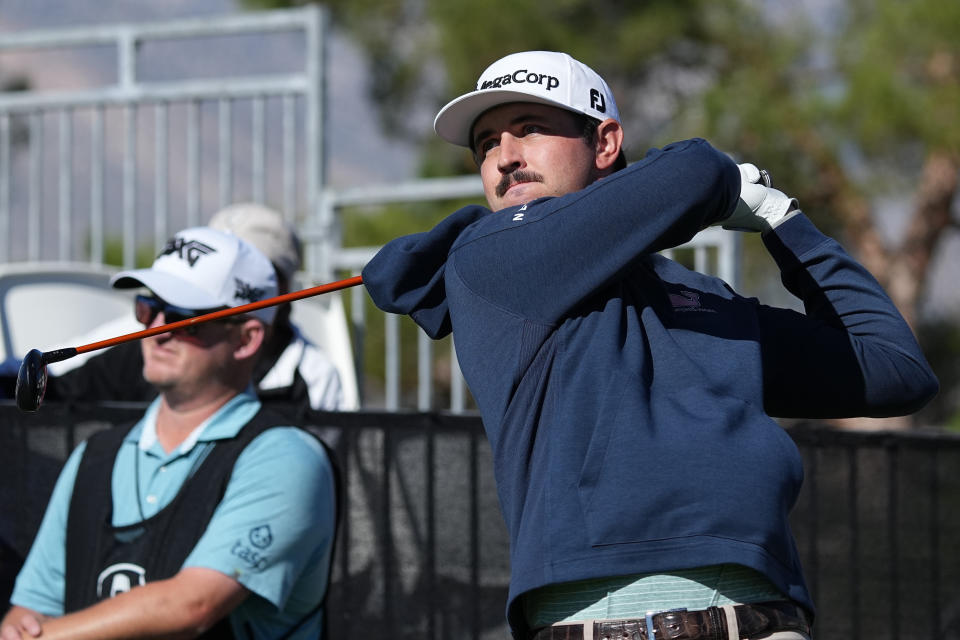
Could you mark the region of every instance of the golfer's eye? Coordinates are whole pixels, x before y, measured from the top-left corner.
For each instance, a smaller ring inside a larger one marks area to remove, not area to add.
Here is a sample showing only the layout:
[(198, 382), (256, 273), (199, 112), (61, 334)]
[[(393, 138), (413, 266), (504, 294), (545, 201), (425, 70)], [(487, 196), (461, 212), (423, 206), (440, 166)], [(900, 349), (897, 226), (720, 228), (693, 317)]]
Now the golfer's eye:
[(499, 140), (491, 137), (484, 140), (479, 144), (477, 148), (480, 156), (483, 157), (490, 151), (494, 148), (499, 145)]

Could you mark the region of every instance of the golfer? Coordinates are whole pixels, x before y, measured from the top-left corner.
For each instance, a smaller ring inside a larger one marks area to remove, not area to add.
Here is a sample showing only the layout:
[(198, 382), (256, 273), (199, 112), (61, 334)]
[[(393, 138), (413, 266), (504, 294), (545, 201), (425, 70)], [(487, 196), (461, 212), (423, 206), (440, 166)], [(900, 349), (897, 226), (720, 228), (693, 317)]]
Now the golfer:
[[(382, 310), (410, 315), (434, 339), (453, 332), (461, 367), (481, 412), (492, 450), (497, 488), (510, 539), (511, 579), (506, 613), (516, 638), (728, 638), (809, 639), (814, 611), (787, 518), (803, 480), (802, 460), (792, 440), (770, 416), (819, 418), (899, 415), (919, 410), (939, 387), (911, 331), (876, 280), (836, 242), (818, 231), (792, 198), (764, 185), (757, 167), (737, 164), (703, 140), (686, 140), (648, 151), (644, 158), (624, 169), (623, 128), (611, 89), (591, 68), (561, 52), (530, 51), (509, 55), (486, 68), (473, 90), (444, 106), (434, 123), (440, 137), (474, 152), (489, 208), (468, 205), (429, 230), (388, 243), (362, 271), (367, 290)], [(805, 313), (771, 307), (736, 293), (728, 283), (686, 268), (656, 253), (683, 243), (711, 224), (760, 234), (786, 288), (803, 302)]]

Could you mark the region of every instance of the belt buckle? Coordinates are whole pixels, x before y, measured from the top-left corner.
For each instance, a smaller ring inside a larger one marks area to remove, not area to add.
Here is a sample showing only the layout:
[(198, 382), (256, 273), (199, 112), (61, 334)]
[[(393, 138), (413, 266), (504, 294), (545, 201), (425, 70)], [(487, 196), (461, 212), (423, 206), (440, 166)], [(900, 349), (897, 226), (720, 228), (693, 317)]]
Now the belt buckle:
[(653, 612), (655, 611), (647, 611), (644, 616), (647, 635), (647, 640), (656, 640), (656, 632), (653, 620), (654, 616), (662, 613), (685, 612), (689, 609), (685, 608), (675, 608), (663, 611)]

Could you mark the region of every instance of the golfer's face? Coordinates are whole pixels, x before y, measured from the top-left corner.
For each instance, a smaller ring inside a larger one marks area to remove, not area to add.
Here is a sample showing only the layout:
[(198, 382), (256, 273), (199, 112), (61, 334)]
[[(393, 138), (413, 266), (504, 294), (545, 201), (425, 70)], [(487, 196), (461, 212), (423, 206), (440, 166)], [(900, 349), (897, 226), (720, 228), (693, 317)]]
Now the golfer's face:
[(544, 196), (558, 196), (582, 189), (596, 179), (594, 150), (582, 137), (578, 124), (579, 120), (570, 112), (563, 109), (532, 103), (511, 103), (491, 109), (480, 116), (473, 127), (473, 147), (479, 164), (486, 197), (491, 209), (495, 211), (511, 206), (522, 204)]

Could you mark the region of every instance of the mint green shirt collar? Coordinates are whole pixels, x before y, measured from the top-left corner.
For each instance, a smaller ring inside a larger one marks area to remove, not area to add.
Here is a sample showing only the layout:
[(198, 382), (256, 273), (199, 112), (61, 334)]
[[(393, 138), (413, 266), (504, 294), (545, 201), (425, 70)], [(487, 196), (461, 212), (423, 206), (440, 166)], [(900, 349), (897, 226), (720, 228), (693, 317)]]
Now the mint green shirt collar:
[(188, 455), (197, 444), (235, 437), (239, 431), (260, 409), (261, 404), (252, 390), (248, 389), (232, 398), (210, 417), (195, 428), (185, 440), (171, 453), (167, 455), (157, 441), (156, 421), (161, 400), (159, 397), (152, 402), (141, 419), (127, 435), (124, 441), (136, 443), (140, 451), (156, 453), (162, 457)]

